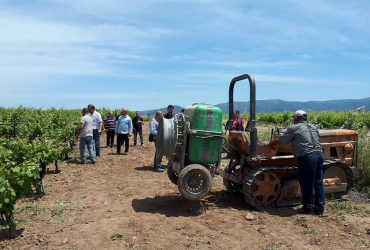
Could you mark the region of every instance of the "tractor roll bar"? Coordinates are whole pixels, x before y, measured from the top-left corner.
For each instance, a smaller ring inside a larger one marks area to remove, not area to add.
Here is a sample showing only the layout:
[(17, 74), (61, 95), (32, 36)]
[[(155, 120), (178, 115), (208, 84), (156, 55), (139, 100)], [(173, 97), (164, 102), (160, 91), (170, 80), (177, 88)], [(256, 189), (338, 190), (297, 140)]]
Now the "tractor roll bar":
[(232, 79), (230, 83), (229, 90), (229, 120), (233, 120), (234, 102), (234, 87), (236, 83), (236, 82), (248, 79), (250, 86), (250, 117), (249, 124), (246, 131), (250, 132), (250, 141), (251, 139), (250, 148), (250, 153), (251, 158), (252, 158), (256, 157), (257, 153), (257, 130), (255, 126), (256, 122), (256, 88), (255, 81), (254, 77), (248, 74), (243, 74)]

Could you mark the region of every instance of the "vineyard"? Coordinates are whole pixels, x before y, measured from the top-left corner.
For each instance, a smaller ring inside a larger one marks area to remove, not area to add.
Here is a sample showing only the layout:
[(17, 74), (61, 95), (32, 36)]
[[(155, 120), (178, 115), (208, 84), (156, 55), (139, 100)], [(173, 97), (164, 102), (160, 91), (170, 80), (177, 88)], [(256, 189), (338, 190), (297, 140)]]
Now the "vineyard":
[[(20, 107), (13, 109), (0, 108), (0, 209), (2, 226), (9, 227), (11, 235), (15, 231), (14, 212), (16, 202), (23, 197), (36, 196), (43, 192), (48, 193), (48, 187), (43, 191), (42, 180), (46, 167), (52, 165), (58, 167), (58, 163), (63, 162), (64, 166), (69, 165), (64, 161), (72, 156), (77, 139), (75, 132), (80, 116), (80, 110), (49, 109), (45, 110)], [(355, 113), (349, 112), (321, 112), (309, 114), (310, 120), (322, 128), (342, 128), (355, 129), (360, 132), (359, 143), (359, 157), (360, 177), (357, 182), (357, 188), (369, 194), (370, 178), (370, 143), (369, 139), (370, 119), (370, 112)], [(277, 114), (259, 114), (257, 123), (266, 126), (288, 126), (291, 120), (291, 113), (279, 113)], [(106, 165), (103, 160), (100, 166), (99, 175), (109, 174), (108, 170), (116, 160), (110, 158)], [(139, 159), (147, 165), (151, 163), (152, 154)], [(123, 187), (119, 184), (114, 184), (116, 191), (131, 190), (129, 187)], [(67, 177), (77, 182), (77, 171), (73, 170), (76, 175)], [(63, 206), (72, 202), (63, 200)], [(105, 116), (107, 110), (102, 110), (101, 114)], [(112, 157), (108, 151), (105, 157)], [(135, 190), (131, 193), (134, 199)], [(137, 176), (144, 173), (138, 172)], [(143, 178), (138, 176), (139, 181)], [(131, 196), (129, 191), (126, 195)], [(73, 155), (76, 156), (76, 150)], [(136, 160), (135, 156), (131, 156)]]
[(65, 160), (75, 144), (75, 130), (79, 115), (78, 111), (68, 111), (60, 109), (54, 109), (44, 110), (19, 107), (16, 109), (0, 109), (0, 207), (1, 221), (3, 225), (8, 225), (10, 230), (10, 234), (14, 234), (15, 226), (13, 220), (13, 211), (16, 200), (23, 195), (28, 195), (32, 192), (42, 193), (42, 178), (45, 173), (47, 166), (53, 163), (57, 166), (59, 160)]

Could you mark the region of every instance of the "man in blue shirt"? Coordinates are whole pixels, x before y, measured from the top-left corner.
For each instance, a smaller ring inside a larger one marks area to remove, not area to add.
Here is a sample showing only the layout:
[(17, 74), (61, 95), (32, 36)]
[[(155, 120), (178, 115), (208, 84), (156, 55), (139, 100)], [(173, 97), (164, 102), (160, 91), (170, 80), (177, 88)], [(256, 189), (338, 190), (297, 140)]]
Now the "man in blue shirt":
[(127, 155), (129, 150), (129, 137), (131, 137), (133, 132), (133, 127), (131, 118), (128, 114), (128, 109), (124, 107), (121, 111), (121, 114), (118, 119), (116, 124), (117, 142), (117, 154), (120, 154), (121, 150), (121, 145), (125, 144), (125, 150), (124, 154)]

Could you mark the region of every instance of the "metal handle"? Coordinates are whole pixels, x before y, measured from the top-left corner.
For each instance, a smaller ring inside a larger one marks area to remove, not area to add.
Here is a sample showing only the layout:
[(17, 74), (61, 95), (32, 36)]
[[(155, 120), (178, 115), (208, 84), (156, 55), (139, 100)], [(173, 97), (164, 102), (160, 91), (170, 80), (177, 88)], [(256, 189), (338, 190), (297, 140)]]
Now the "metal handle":
[(255, 81), (254, 77), (248, 74), (244, 74), (233, 78), (230, 83), (229, 90), (229, 120), (233, 120), (234, 102), (234, 87), (237, 81), (247, 80), (246, 79), (249, 81), (250, 89), (250, 119), (249, 123), (248, 130), (250, 133), (250, 138), (251, 142), (250, 149), (251, 156), (252, 158), (256, 157), (257, 153), (257, 131), (255, 127), (256, 121), (256, 88)]

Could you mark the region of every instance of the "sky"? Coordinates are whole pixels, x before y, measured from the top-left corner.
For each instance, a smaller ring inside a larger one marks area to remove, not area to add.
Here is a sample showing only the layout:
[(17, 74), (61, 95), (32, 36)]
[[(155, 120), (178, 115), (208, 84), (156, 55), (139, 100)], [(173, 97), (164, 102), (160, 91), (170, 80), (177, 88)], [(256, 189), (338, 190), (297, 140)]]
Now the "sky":
[[(227, 102), (229, 82), (233, 77), (247, 73), (253, 75), (256, 81), (258, 100), (277, 99), (292, 101), (304, 101), (366, 98), (370, 96), (370, 0), (343, 1), (339, 0), (232, 0), (228, 1), (222, 0), (65, 0), (0, 0), (0, 106), (12, 107), (20, 105), (42, 108), (57, 107), (80, 108), (92, 103), (99, 107), (117, 108), (126, 107), (132, 110), (143, 110), (160, 108), (172, 104), (186, 106), (198, 102), (217, 104)], [(235, 87), (235, 100), (249, 101), (249, 84), (241, 82)]]

